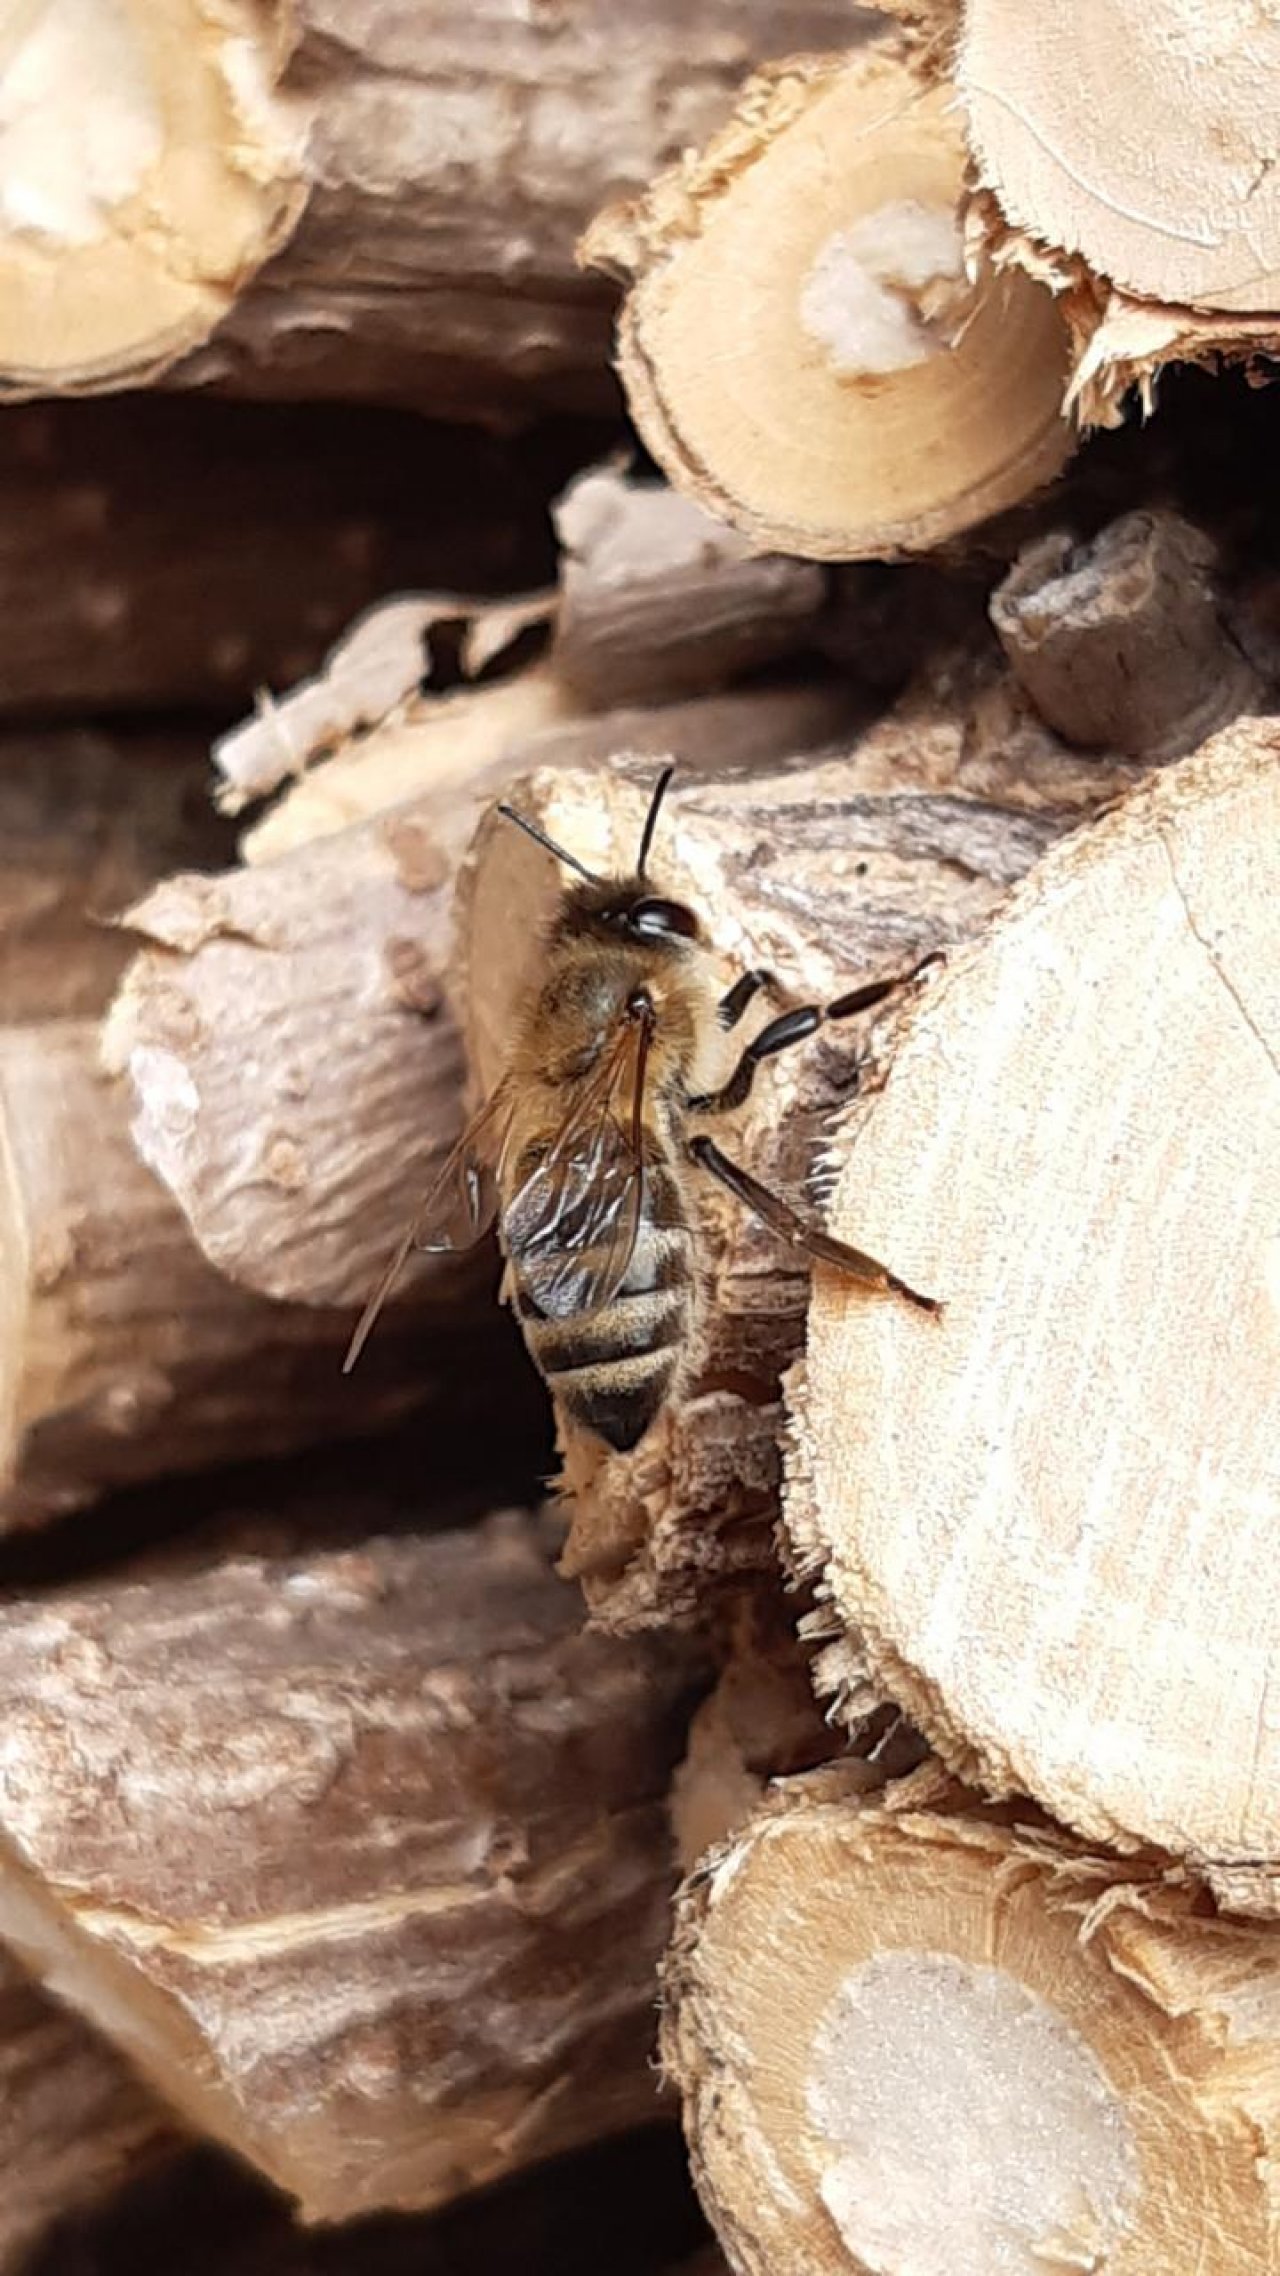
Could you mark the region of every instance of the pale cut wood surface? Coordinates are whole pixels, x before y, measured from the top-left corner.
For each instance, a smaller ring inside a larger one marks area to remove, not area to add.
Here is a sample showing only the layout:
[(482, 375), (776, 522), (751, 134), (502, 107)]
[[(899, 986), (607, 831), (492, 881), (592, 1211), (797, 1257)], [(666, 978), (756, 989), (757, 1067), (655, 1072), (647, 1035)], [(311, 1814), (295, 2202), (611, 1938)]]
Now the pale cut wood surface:
[(1073, 447), (1073, 427), (1062, 411), (1067, 369), (1065, 326), (1048, 289), (1022, 273), (967, 268), (960, 227), (966, 153), (952, 90), (930, 82), (909, 35), (886, 28), (856, 52), (773, 64), (746, 87), (730, 125), (653, 184), (645, 198), (604, 212), (584, 240), (585, 256), (626, 283), (617, 363), (640, 435), (670, 479), (765, 550), (845, 561), (928, 548), (1023, 500), (1060, 471)]
[(532, 1521), (508, 1513), (475, 1531), (221, 1562), (105, 1582), (0, 1613), (0, 1931), (25, 1962), (113, 2039), (187, 2122), (244, 2154), (317, 2220), (430, 2206), (557, 2151), (659, 2115), (650, 2058), (654, 1969), (666, 1930), (671, 1869), (664, 1801), (698, 1667), (670, 1643), (625, 1646), (582, 1633), (577, 1594), (554, 1578)]
[(1046, 1826), (1014, 1825), (942, 1781), (932, 1765), (867, 1803), (838, 1770), (791, 1781), (685, 1885), (665, 1976), (662, 2057), (682, 2096), (696, 2184), (737, 2276), (994, 2276), (1100, 2271), (1124, 2276), (1269, 2276), (1280, 2240), (1276, 2163), (1280, 1948), (1268, 1930), (1206, 1918), (1197, 1892), (1144, 1866), (1087, 1854)]
[[(906, 971), (923, 952), (977, 929), (1055, 837), (1131, 777), (1131, 768), (1074, 757), (1052, 738), (1004, 680), (949, 670), (840, 752), (703, 780), (675, 780), (651, 856), (659, 889), (687, 899), (703, 919), (715, 966), (726, 979), (754, 964), (774, 971), (789, 1001), (825, 1000), (867, 979)], [(580, 1435), (561, 1442), (574, 1513), (567, 1568), (581, 1577), (596, 1616), (619, 1626), (700, 1616), (724, 1583), (774, 1567), (771, 1534), (777, 1511), (781, 1375), (799, 1350), (809, 1287), (804, 1265), (695, 1171), (690, 1193), (705, 1283), (701, 1322), (684, 1387), (630, 1456), (613, 1457)], [(498, 817), (487, 817), (478, 832), (459, 919), (469, 1056), (482, 1094), (503, 1071), (518, 1001), (537, 973), (530, 952), (563, 878), (554, 863)], [(820, 1212), (821, 1198), (809, 1180), (831, 1112), (847, 1096), (866, 1034), (838, 1026), (762, 1068), (748, 1107), (716, 1128), (726, 1147), (789, 1196)], [(596, 870), (631, 864), (655, 769), (641, 761), (607, 772), (542, 771), (511, 791), (513, 800)], [(880, 1229), (880, 1257), (905, 1271), (895, 1234)]]
[[(1280, 989), (1275, 952), (1280, 804), (1280, 733), (1262, 721), (1239, 723), (1049, 857), (990, 936), (956, 958), (908, 1019), (874, 1114), (855, 1110), (831, 1140), (831, 1226), (882, 1248), (946, 1302), (941, 1321), (852, 1304), (829, 1275), (815, 1283), (804, 1374), (792, 1387), (793, 1453), (785, 1516), (795, 1552), (829, 1598), (830, 1617), (950, 1760), (995, 1792), (1024, 1790), (1093, 1839), (1157, 1841), (1227, 1876), (1280, 1863), (1280, 1594), (1275, 1549), (1280, 1503), (1280, 1337), (1276, 1160), (1280, 1160)], [(844, 1645), (835, 1642), (825, 1668), (838, 1686)]]

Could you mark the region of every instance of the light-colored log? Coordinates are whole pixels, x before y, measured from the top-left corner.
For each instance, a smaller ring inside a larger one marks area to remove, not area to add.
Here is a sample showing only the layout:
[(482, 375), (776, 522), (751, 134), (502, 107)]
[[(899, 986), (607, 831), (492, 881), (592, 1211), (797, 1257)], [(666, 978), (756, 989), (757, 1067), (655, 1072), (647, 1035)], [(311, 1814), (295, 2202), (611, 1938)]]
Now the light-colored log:
[[(786, 1522), (797, 1556), (827, 1597), (829, 1617), (954, 1766), (992, 1791), (1029, 1793), (1092, 1840), (1159, 1842), (1264, 1900), (1280, 1865), (1280, 1609), (1272, 1557), (1280, 1500), (1280, 1350), (1275, 1165), (1280, 1146), (1280, 996), (1274, 947), (1280, 741), (1274, 722), (1245, 720), (1149, 783), (1047, 859), (988, 937), (958, 954), (908, 1016), (874, 1112), (853, 1109), (829, 1140), (831, 1228), (885, 1252), (946, 1304), (941, 1320), (855, 1303), (830, 1275), (815, 1280), (803, 1377), (794, 1383)], [(835, 1641), (825, 1664), (838, 1685), (844, 1645)]]
[(472, 1532), (368, 1543), (344, 1552), (248, 1557), (69, 1592), (0, 1615), (0, 1934), (112, 2040), (192, 2127), (228, 2144), (296, 2199), (309, 2220), (431, 2206), (560, 2150), (658, 2115), (650, 2058), (655, 1964), (666, 1932), (671, 1873), (664, 1803), (696, 1667), (668, 1644), (628, 1648), (581, 1632), (576, 1594), (554, 1579), (531, 1521), (509, 1515)]
[(641, 436), (673, 482), (766, 549), (809, 557), (846, 560), (926, 548), (1022, 500), (1061, 469), (1073, 443), (1062, 405), (1067, 373), (1065, 328), (1050, 291), (1022, 274), (968, 273), (959, 224), (966, 156), (952, 91), (931, 81), (900, 26), (848, 55), (778, 64), (749, 84), (731, 125), (655, 184), (645, 201), (605, 212), (586, 237), (583, 256), (628, 284), (619, 332), (619, 368)]
[(82, 0), (77, 12), (60, 5), (16, 8), (5, 35), (4, 221), (0, 231), (0, 370), (11, 392), (135, 385), (169, 369), (199, 343), (213, 343), (180, 366), (181, 378), (308, 400), (335, 394), (389, 400), (464, 419), (524, 416), (546, 402), (608, 410), (608, 296), (574, 274), (574, 239), (606, 196), (637, 187), (720, 119), (745, 72), (776, 46), (817, 47), (856, 37), (859, 15), (837, 0), (700, 0), (693, 9), (652, 8), (641, 26), (620, 25), (609, 0), (591, 0), (564, 20), (515, 0), (481, 0), (465, 9), (388, 8), (373, 0)]
[[(868, 979), (905, 971), (925, 952), (976, 930), (1057, 835), (1129, 779), (1133, 770), (1068, 754), (1002, 679), (944, 674), (942, 688), (922, 689), (840, 755), (718, 780), (675, 780), (650, 865), (659, 890), (690, 902), (709, 937), (712, 971), (726, 979), (754, 964), (773, 971), (789, 1001), (826, 1000)], [(576, 1433), (561, 1437), (574, 1512), (567, 1567), (581, 1577), (596, 1614), (618, 1625), (699, 1615), (720, 1586), (773, 1565), (782, 1374), (798, 1352), (809, 1291), (804, 1264), (697, 1175), (690, 1192), (706, 1286), (685, 1386), (630, 1455), (617, 1457)], [(537, 974), (529, 956), (564, 874), (501, 817), (488, 816), (478, 832), (462, 922), (469, 1056), (482, 1093), (501, 1075), (522, 996)], [(833, 1109), (848, 1096), (866, 1034), (845, 1022), (763, 1068), (748, 1106), (719, 1130), (726, 1145), (779, 1190), (820, 1210), (820, 1197), (805, 1188)], [(640, 762), (607, 772), (543, 771), (510, 790), (513, 801), (597, 872), (632, 864), (655, 767)], [(913, 1261), (890, 1230), (879, 1229), (879, 1255), (910, 1277)]]
[(139, 1159), (129, 1136), (125, 1100), (98, 1072), (96, 1023), (60, 1020), (0, 1031), (0, 1530), (42, 1522), (124, 1484), (367, 1431), (430, 1400), (455, 1356), (464, 1369), (500, 1364), (490, 1351), (487, 1305), (469, 1281), (440, 1281), (434, 1341), (430, 1316), (389, 1326), (366, 1372), (344, 1384), (338, 1371), (349, 1324), (346, 1314), (268, 1302), (227, 1281), (200, 1256), (173, 1201)]
[(168, 2118), (108, 2045), (32, 1983), (7, 1954), (0, 1954), (0, 2164), (5, 2182), (0, 2198), (0, 2272), (13, 2276), (30, 2267), (35, 2249), (56, 2223), (85, 2214), (120, 2185), (176, 2149), (178, 2141)]
[[(178, 1200), (201, 1250), (231, 1279), (278, 1299), (359, 1309), (461, 1126), (464, 1063), (446, 998), (456, 872), (482, 809), (529, 762), (601, 762), (620, 747), (679, 755), (693, 769), (777, 757), (844, 729), (859, 700), (838, 685), (779, 690), (532, 728), (566, 709), (560, 686), (540, 671), (422, 706), (312, 770), (249, 836), (250, 867), (209, 879), (172, 880), (131, 913), (130, 924), (149, 942), (132, 965), (106, 1027), (106, 1064), (129, 1077), (135, 1139), (145, 1160)], [(421, 1259), (422, 1284), (457, 1285), (452, 1269)]]
[(609, 468), (590, 471), (571, 486), (556, 508), (555, 523), (562, 550), (561, 593), (552, 657), (563, 677), (594, 707), (660, 703), (729, 683), (815, 642), (815, 622), (826, 603), (826, 577), (816, 565), (780, 556), (761, 556), (746, 539), (681, 493)]
[(1196, 1891), (1146, 1868), (1088, 1855), (1049, 1831), (1015, 1826), (948, 1793), (932, 1767), (866, 1803), (832, 1772), (794, 1782), (686, 1886), (666, 1975), (662, 2053), (682, 2094), (696, 2182), (737, 2276), (934, 2276), (1028, 2276), (1105, 2269), (1108, 2276), (1268, 2276), (1280, 2245), (1275, 2146), (1280, 2120), (1280, 1946), (1273, 1931), (1213, 1920)]
[(135, 728), (126, 733), (15, 728), (0, 734), (0, 1024), (102, 1012), (131, 953), (131, 944), (113, 920), (152, 883), (175, 866), (216, 866), (226, 858), (228, 833), (212, 813), (207, 796), (207, 744), (189, 730)]

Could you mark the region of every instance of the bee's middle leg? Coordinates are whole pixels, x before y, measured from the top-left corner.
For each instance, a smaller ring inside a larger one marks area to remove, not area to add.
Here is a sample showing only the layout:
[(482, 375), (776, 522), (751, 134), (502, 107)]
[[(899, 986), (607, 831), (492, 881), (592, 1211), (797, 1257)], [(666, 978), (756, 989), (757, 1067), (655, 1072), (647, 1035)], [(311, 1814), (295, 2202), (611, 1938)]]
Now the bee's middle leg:
[[(782, 1012), (772, 1020), (747, 1044), (727, 1081), (716, 1090), (689, 1097), (689, 1110), (704, 1113), (728, 1112), (743, 1105), (750, 1094), (759, 1064), (813, 1034), (819, 1026), (870, 1011), (897, 991), (916, 980), (928, 967), (941, 959), (935, 949), (908, 972), (863, 985), (823, 1006), (809, 1004)], [(754, 972), (746, 973), (725, 998), (720, 1011), (722, 1024), (732, 1026), (760, 988), (768, 986), (768, 975)]]

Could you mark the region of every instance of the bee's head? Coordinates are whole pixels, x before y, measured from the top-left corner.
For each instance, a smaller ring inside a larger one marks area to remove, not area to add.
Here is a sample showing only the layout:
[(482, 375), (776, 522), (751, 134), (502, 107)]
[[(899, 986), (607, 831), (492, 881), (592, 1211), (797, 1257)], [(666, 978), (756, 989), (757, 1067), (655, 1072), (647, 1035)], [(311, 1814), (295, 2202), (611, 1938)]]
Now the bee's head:
[(634, 873), (624, 877), (600, 878), (513, 808), (501, 803), (498, 810), (575, 872), (583, 880), (566, 895), (565, 920), (578, 930), (584, 925), (602, 929), (610, 938), (641, 944), (677, 947), (700, 940), (700, 928), (696, 915), (687, 905), (651, 892), (646, 875), (647, 860), (661, 804), (675, 767), (669, 763), (660, 773), (649, 804)]

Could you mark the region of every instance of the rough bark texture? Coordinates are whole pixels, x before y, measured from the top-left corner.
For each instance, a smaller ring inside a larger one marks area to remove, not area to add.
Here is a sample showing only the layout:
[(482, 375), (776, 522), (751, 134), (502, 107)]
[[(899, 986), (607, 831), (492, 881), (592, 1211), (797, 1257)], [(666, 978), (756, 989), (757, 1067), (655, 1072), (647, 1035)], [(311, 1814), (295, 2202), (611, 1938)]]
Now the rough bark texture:
[(930, 1767), (871, 1802), (860, 1801), (839, 1771), (795, 1781), (686, 1886), (666, 1978), (663, 2059), (683, 2093), (696, 2182), (737, 2276), (867, 2276), (886, 2269), (980, 2276), (1100, 2269), (1121, 2276), (1197, 2268), (1205, 2276), (1267, 2276), (1280, 2243), (1276, 2163), (1280, 1950), (1267, 1932), (1206, 1917), (1198, 1893), (1152, 1869), (1087, 1855), (1047, 1828), (1015, 1827), (950, 1791)]
[(209, 809), (207, 743), (188, 729), (136, 729), (126, 734), (12, 729), (0, 735), (0, 1024), (103, 1011), (131, 953), (131, 943), (113, 922), (144, 889), (175, 866), (216, 866), (227, 857), (229, 833)]
[(440, 1283), (440, 1309), (387, 1331), (365, 1371), (344, 1386), (338, 1368), (349, 1324), (346, 1314), (268, 1303), (225, 1280), (196, 1251), (175, 1203), (139, 1160), (129, 1137), (124, 1099), (98, 1073), (95, 1025), (67, 1020), (0, 1031), (0, 1255), (4, 1299), (0, 1319), (0, 1528), (34, 1524), (89, 1501), (111, 1487), (368, 1430), (442, 1391), (449, 1366), (484, 1368), (490, 1348), (486, 1305), (461, 1301), (464, 1282)]
[(815, 642), (815, 622), (825, 605), (827, 581), (819, 566), (779, 556), (760, 556), (746, 539), (678, 492), (606, 469), (591, 471), (570, 488), (555, 510), (556, 529), (563, 552), (554, 660), (563, 677), (592, 705), (660, 702), (713, 688)]
[(608, 377), (610, 294), (576, 269), (579, 234), (605, 199), (634, 190), (720, 121), (747, 70), (772, 52), (848, 44), (865, 19), (838, 0), (697, 0), (692, 8), (661, 0), (633, 22), (606, 0), (551, 13), (506, 0), (427, 11), (363, 0), (297, 0), (298, 43), (284, 84), (313, 114), (303, 168), (310, 195), (297, 232), (184, 376), (273, 393), (366, 395), (454, 417), (517, 418), (546, 402), (576, 409), (613, 408)]
[(940, 1321), (853, 1303), (829, 1276), (814, 1286), (804, 1377), (793, 1387), (794, 1453), (785, 1513), (796, 1554), (829, 1595), (829, 1680), (842, 1681), (845, 1636), (945, 1755), (993, 1792), (1028, 1792), (1093, 1840), (1155, 1840), (1263, 1896), (1280, 1869), (1280, 1735), (1273, 1709), (1280, 1655), (1271, 1548), (1280, 1487), (1274, 1415), (1280, 1397), (1274, 1167), (1280, 1136), (1280, 1006), (1273, 949), (1280, 740), (1274, 722), (1242, 722), (1132, 796), (1045, 862), (989, 937), (955, 959), (911, 1013), (874, 1112), (850, 1114), (829, 1142), (831, 1228), (883, 1249), (946, 1303)]
[(1061, 406), (1066, 374), (1066, 333), (1050, 292), (1024, 275), (967, 267), (959, 222), (966, 154), (952, 91), (923, 78), (910, 37), (897, 28), (850, 56), (778, 64), (750, 84), (729, 127), (653, 186), (644, 202), (607, 211), (588, 234), (585, 254), (629, 284), (619, 329), (619, 368), (641, 436), (671, 479), (762, 547), (801, 556), (845, 560), (927, 548), (1024, 499), (1063, 467), (1074, 438)]
[[(776, 973), (788, 1001), (826, 1000), (865, 980), (906, 970), (924, 952), (975, 930), (1054, 837), (1130, 778), (1128, 768), (1074, 757), (1049, 735), (1005, 682), (979, 672), (975, 683), (956, 673), (911, 698), (840, 757), (673, 788), (653, 855), (654, 879), (698, 910), (724, 976), (758, 964)], [(620, 1625), (696, 1614), (721, 1582), (771, 1564), (770, 1536), (777, 1511), (780, 1375), (798, 1351), (809, 1288), (803, 1265), (699, 1176), (691, 1188), (706, 1279), (702, 1323), (687, 1386), (629, 1457), (605, 1458), (594, 1441), (564, 1438), (565, 1474), (575, 1505), (567, 1568), (581, 1577), (596, 1614)], [(561, 882), (553, 863), (495, 817), (480, 826), (464, 922), (469, 1050), (482, 1091), (504, 1066), (515, 1008), (531, 977), (529, 947)], [(760, 1175), (800, 1198), (829, 1113), (851, 1090), (860, 1042), (845, 1022), (769, 1065), (723, 1141)], [(605, 773), (540, 773), (511, 793), (523, 809), (597, 871), (632, 862), (654, 769), (649, 765)], [(912, 1261), (890, 1229), (879, 1236), (883, 1260), (907, 1273)]]
[(0, 2205), (0, 2272), (17, 2276), (40, 2239), (58, 2222), (86, 2210), (153, 2161), (171, 2155), (178, 2145), (171, 2123), (110, 2047), (28, 1981), (8, 1955), (0, 1955), (0, 2165), (5, 2179)]
[(257, 2164), (316, 2220), (430, 2205), (554, 2152), (657, 2114), (650, 2056), (654, 1967), (665, 1933), (671, 1871), (663, 1805), (695, 1671), (687, 1654), (582, 1635), (575, 1595), (553, 1578), (531, 1521), (512, 1517), (432, 1541), (373, 1541), (341, 1554), (252, 1559), (113, 1583), (0, 1614), (0, 1925), (10, 1946), (112, 2037), (180, 2113)]
[[(358, 1306), (368, 1294), (460, 1127), (464, 1064), (444, 990), (453, 937), (453, 879), (482, 809), (531, 760), (601, 761), (620, 749), (680, 754), (689, 764), (730, 764), (820, 738), (847, 721), (856, 701), (839, 689), (766, 694), (594, 718), (527, 737), (528, 722), (559, 710), (562, 699), (535, 673), (523, 681), (429, 703), (314, 770), (251, 836), (254, 857), (291, 842), (297, 850), (215, 879), (171, 880), (130, 916), (132, 927), (153, 941), (132, 966), (107, 1026), (107, 1063), (130, 1076), (135, 1138), (145, 1160), (176, 1196), (205, 1255), (234, 1280), (279, 1299)], [(441, 1264), (421, 1264), (424, 1282), (440, 1280)], [(425, 795), (381, 811), (416, 786)], [(339, 823), (363, 812), (373, 818), (343, 830)]]
[(1092, 542), (1078, 546), (1067, 532), (1051, 532), (1026, 547), (991, 599), (991, 618), (1011, 667), (1048, 724), (1075, 745), (1119, 749), (1151, 761), (1185, 755), (1230, 720), (1262, 703), (1262, 682), (1227, 629), (1216, 548), (1206, 534), (1168, 511), (1139, 510), (1117, 518)]
[(188, 401), (154, 396), (118, 402), (37, 404), (8, 408), (0, 422), (0, 582), (7, 633), (0, 654), (0, 711), (52, 714), (210, 706), (223, 716), (248, 706), (261, 688), (284, 689), (315, 667), (355, 612), (392, 592), (454, 585), (491, 592), (545, 577), (552, 553), (544, 509), (583, 447), (565, 437), (502, 445), (474, 433), (442, 430), (392, 412)]

